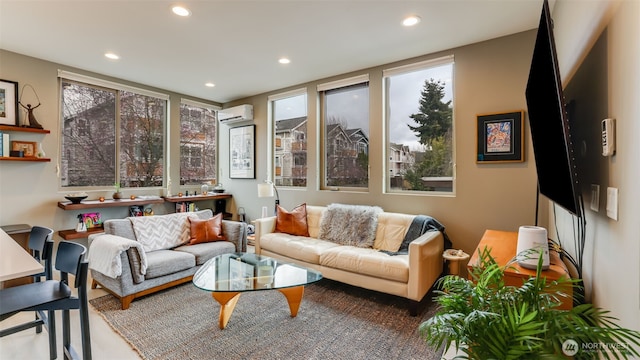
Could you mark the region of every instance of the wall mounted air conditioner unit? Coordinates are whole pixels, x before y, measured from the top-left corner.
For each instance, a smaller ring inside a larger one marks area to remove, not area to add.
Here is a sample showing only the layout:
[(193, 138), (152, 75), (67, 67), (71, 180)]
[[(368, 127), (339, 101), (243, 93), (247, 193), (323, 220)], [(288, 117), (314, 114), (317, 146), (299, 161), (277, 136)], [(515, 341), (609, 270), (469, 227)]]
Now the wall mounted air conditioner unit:
[(220, 123), (227, 124), (245, 121), (249, 121), (253, 120), (253, 105), (239, 105), (231, 108), (223, 109), (218, 111), (218, 118)]

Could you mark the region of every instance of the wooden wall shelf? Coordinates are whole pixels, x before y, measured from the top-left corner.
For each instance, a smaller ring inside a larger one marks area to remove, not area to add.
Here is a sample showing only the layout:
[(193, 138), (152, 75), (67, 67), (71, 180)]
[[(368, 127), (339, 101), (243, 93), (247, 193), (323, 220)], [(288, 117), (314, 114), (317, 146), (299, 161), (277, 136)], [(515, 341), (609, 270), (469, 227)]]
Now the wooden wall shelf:
[(104, 228), (102, 227), (96, 227), (94, 228), (90, 228), (89, 230), (88, 228), (86, 232), (78, 232), (74, 230), (61, 230), (58, 232), (59, 236), (65, 240), (71, 240), (75, 239), (86, 238), (90, 235), (92, 234), (104, 232)]
[(133, 200), (129, 199), (123, 199), (117, 200), (107, 199), (102, 202), (98, 200), (84, 200), (78, 204), (73, 204), (69, 201), (64, 201), (58, 202), (58, 207), (64, 210), (78, 210), (94, 208), (122, 207), (137, 205), (156, 204), (165, 202), (163, 198), (143, 199), (137, 199), (137, 198)]
[(50, 162), (51, 160), (50, 158), (46, 158), (28, 157), (0, 157), (0, 161), (9, 161), (38, 162)]
[(174, 203), (181, 202), (186, 202), (203, 201), (210, 200), (227, 199), (232, 198), (232, 195), (227, 193), (213, 193), (215, 194), (200, 195), (176, 196), (164, 197), (165, 201)]
[(25, 132), (46, 134), (50, 134), (50, 130), (41, 129), (25, 127), (6, 125), (0, 125), (0, 131), (6, 131)]

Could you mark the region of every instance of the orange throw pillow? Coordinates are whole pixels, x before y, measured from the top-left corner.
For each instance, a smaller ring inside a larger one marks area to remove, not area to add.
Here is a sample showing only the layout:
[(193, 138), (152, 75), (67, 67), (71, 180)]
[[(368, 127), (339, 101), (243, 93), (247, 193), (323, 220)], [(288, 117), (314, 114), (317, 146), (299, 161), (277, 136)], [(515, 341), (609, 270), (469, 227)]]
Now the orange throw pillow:
[(221, 240), (226, 240), (222, 233), (222, 212), (210, 218), (205, 220), (189, 218), (190, 224), (190, 245), (207, 242), (211, 242)]
[(307, 220), (306, 203), (304, 203), (294, 208), (291, 212), (288, 212), (278, 204), (276, 214), (276, 224), (275, 231), (278, 232), (301, 236), (309, 236)]

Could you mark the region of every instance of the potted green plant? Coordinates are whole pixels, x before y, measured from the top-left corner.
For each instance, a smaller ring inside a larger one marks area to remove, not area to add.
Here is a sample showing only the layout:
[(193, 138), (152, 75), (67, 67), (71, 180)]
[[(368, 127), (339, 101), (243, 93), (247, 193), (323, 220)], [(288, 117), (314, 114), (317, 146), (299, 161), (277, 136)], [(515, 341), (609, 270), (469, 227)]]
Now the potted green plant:
[(609, 315), (609, 312), (589, 304), (576, 305), (570, 310), (558, 310), (560, 298), (568, 296), (561, 290), (568, 285), (576, 286), (577, 281), (563, 278), (549, 283), (541, 276), (542, 258), (539, 259), (536, 276), (530, 278), (519, 287), (505, 285), (503, 276), (505, 268), (498, 265), (488, 249), (479, 250), (480, 264), (470, 270), (471, 280), (452, 275), (445, 276), (439, 280), (436, 301), (439, 306), (437, 314), (420, 325), (419, 332), (429, 345), (438, 348), (445, 346), (445, 353), (454, 343), (458, 354), (456, 359), (586, 359), (624, 359), (639, 356), (640, 332), (616, 326), (617, 319)]
[(122, 194), (120, 190), (120, 183), (116, 182), (114, 185), (114, 189), (115, 191), (113, 194), (113, 198), (114, 200), (118, 200), (122, 198)]

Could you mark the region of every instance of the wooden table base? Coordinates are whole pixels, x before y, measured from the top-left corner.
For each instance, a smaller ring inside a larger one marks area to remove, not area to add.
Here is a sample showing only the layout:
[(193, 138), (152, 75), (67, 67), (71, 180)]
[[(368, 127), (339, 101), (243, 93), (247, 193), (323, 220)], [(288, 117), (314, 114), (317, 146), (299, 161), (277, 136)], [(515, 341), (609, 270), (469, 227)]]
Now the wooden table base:
[[(240, 296), (242, 292), (212, 292), (212, 297), (220, 304), (219, 323), (219, 328), (224, 329), (229, 321), (230, 317), (234, 310)], [(290, 309), (291, 317), (296, 317), (301, 303), (304, 292), (304, 286), (298, 286), (296, 287), (278, 289), (286, 298)]]

